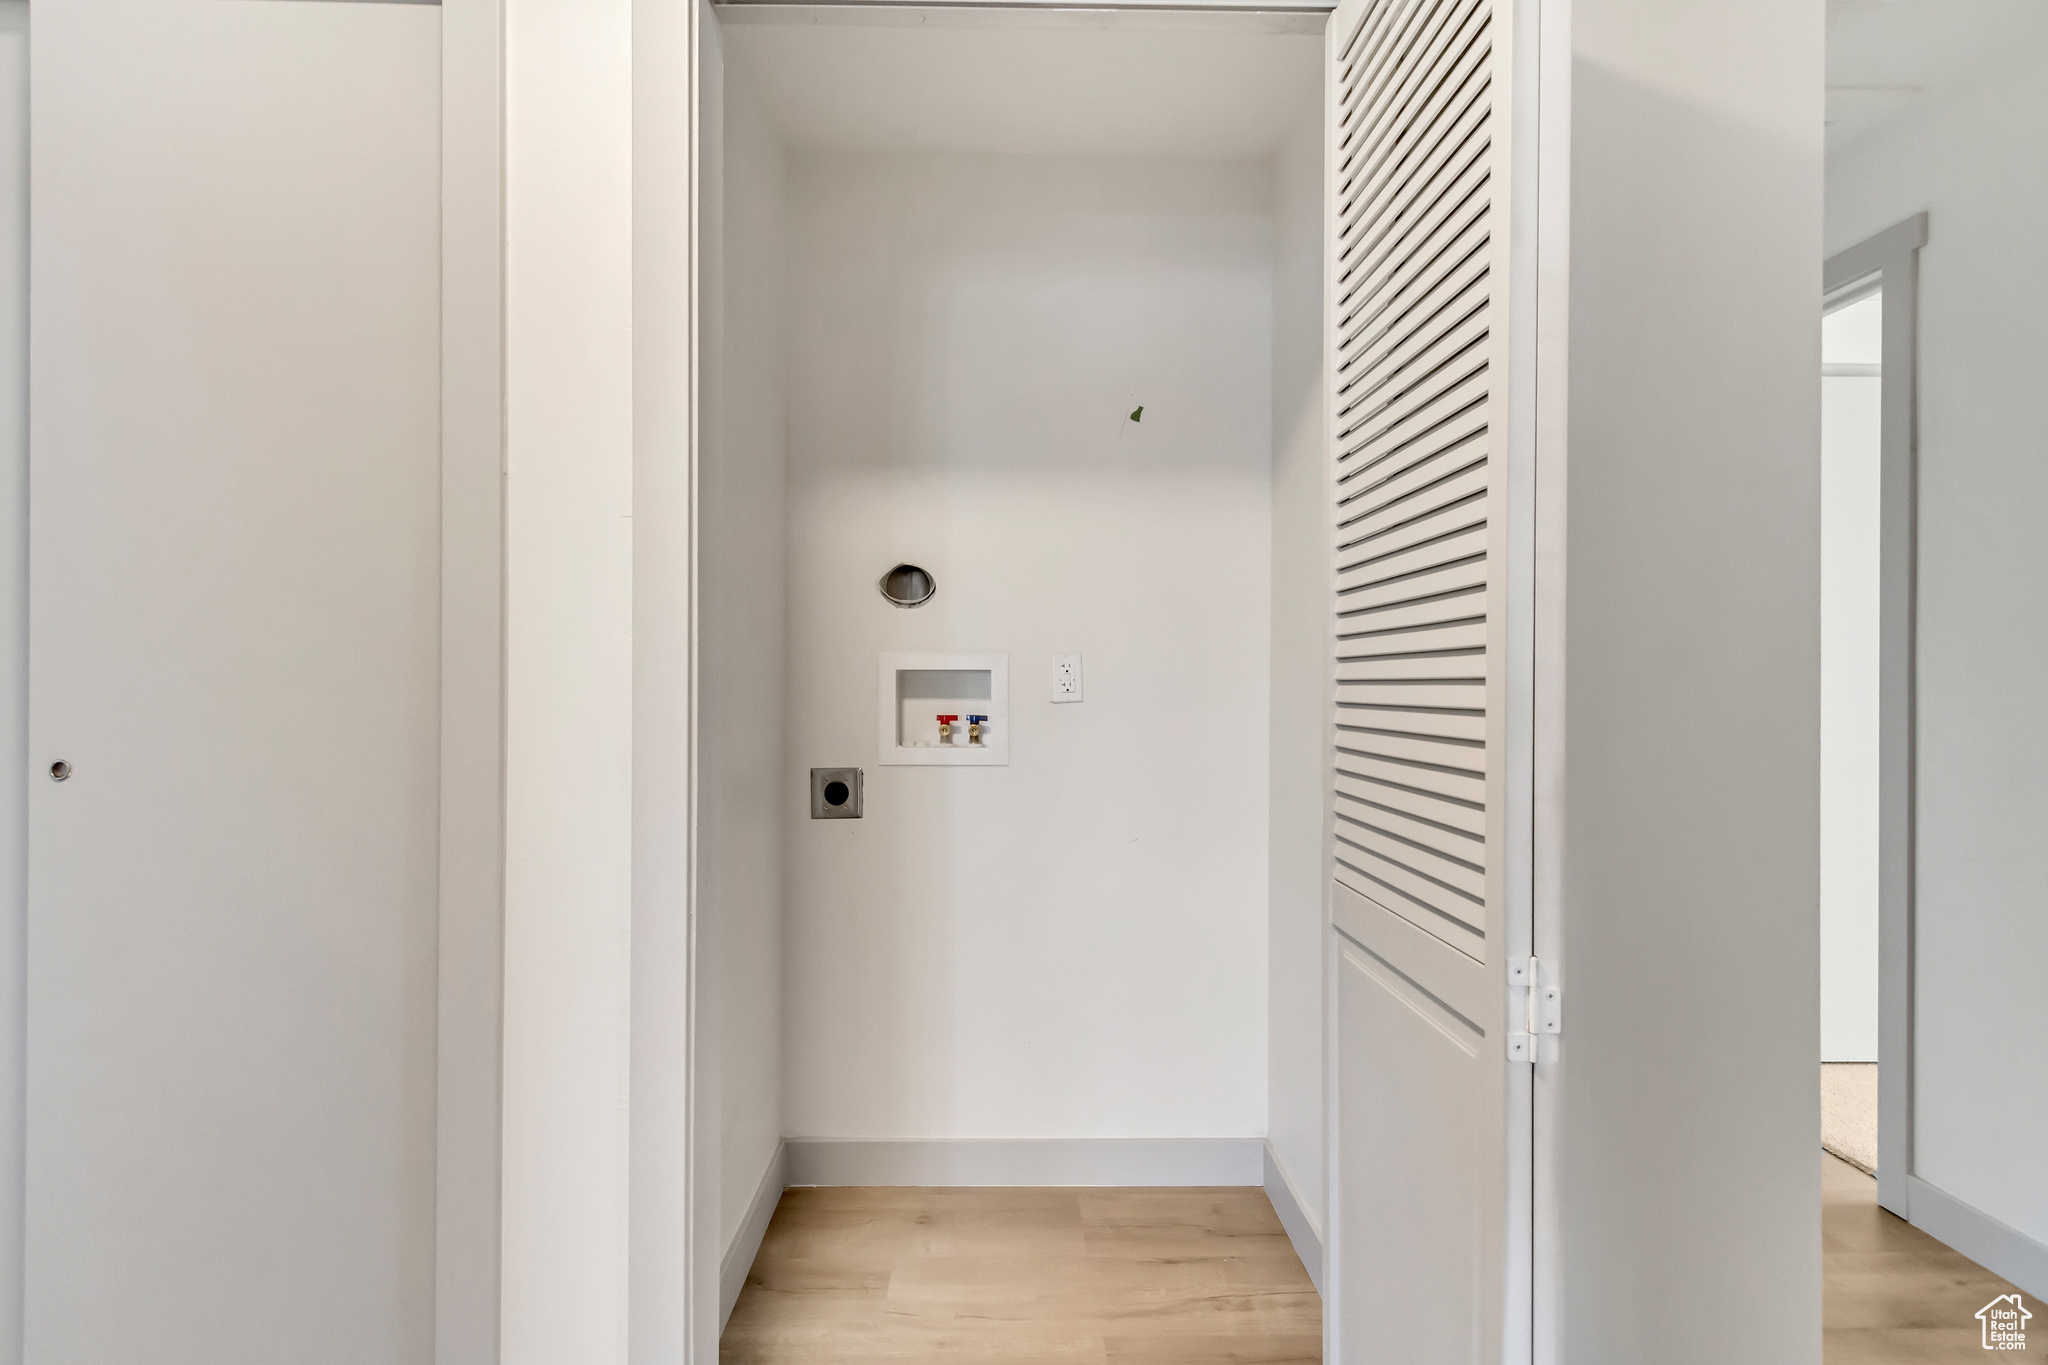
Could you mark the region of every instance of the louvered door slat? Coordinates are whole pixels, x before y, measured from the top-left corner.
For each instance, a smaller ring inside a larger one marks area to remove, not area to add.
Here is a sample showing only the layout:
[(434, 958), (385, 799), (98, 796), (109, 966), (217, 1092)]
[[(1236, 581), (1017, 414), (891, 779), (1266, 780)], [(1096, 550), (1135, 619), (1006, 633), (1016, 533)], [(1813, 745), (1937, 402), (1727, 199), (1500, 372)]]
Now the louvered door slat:
[(1340, 594), (1351, 586), (1382, 583), (1473, 557), (1483, 558), (1487, 544), (1487, 529), (1482, 516), (1474, 519), (1475, 508), (1460, 508), (1452, 519), (1462, 523), (1448, 533), (1429, 538), (1412, 547), (1380, 553), (1339, 565), (1338, 581)]
[(1339, 422), (1370, 421), (1400, 404), (1416, 391), (1482, 349), (1487, 333), (1483, 297), (1447, 300), (1443, 309), (1415, 321), (1414, 325), (1345, 376), (1338, 389)]
[(1348, 449), (1360, 469), (1371, 469), (1384, 457), (1397, 455), (1428, 439), (1428, 435), (1458, 422), (1460, 416), (1477, 411), (1486, 398), (1486, 359), (1469, 355), (1461, 358), (1455, 371), (1439, 375), (1403, 403), (1377, 417), (1357, 422), (1339, 431), (1340, 448)]
[(1486, 727), (1483, 709), (1471, 706), (1468, 697), (1464, 706), (1431, 706), (1393, 694), (1369, 695), (1354, 691), (1337, 698), (1338, 734), (1378, 728), (1396, 728), (1411, 724), (1427, 724), (1429, 733), (1450, 737), (1484, 741)]
[(1413, 848), (1377, 837), (1341, 821), (1336, 829), (1339, 856), (1411, 902), (1457, 921), (1475, 932), (1480, 928), (1475, 922), (1483, 905), (1483, 892), (1469, 892), (1415, 864), (1418, 860)]
[(1483, 558), (1476, 557), (1420, 569), (1388, 578), (1361, 583), (1353, 587), (1339, 589), (1339, 610), (1402, 602), (1418, 597), (1463, 588), (1485, 588), (1487, 581), (1487, 566)]
[(1406, 731), (1386, 726), (1355, 726), (1339, 730), (1337, 740), (1340, 749), (1356, 749), (1381, 753), (1399, 759), (1470, 769), (1484, 766), (1484, 749), (1454, 739), (1426, 733)]
[(1340, 841), (1388, 866), (1383, 871), (1397, 868), (1410, 875), (1394, 879), (1425, 895), (1437, 890), (1449, 891), (1473, 907), (1483, 906), (1485, 891), (1484, 869), (1457, 860), (1422, 841), (1404, 837), (1391, 830), (1340, 813), (1336, 833)]
[(1336, 333), (1340, 383), (1348, 383), (1364, 366), (1377, 362), (1381, 352), (1403, 343), (1418, 322), (1427, 317), (1440, 300), (1465, 291), (1490, 265), (1482, 248), (1489, 206), (1481, 199), (1456, 206), (1457, 211), (1443, 217), (1428, 239), (1418, 264), (1388, 289), (1367, 289), (1363, 279), (1352, 282), (1337, 302)]
[[(1480, 495), (1466, 494), (1431, 508), (1424, 507), (1412, 517), (1337, 546), (1337, 572), (1343, 575), (1378, 565), (1391, 565), (1404, 555), (1416, 555), (1460, 532), (1485, 531), (1485, 505)], [(1413, 508), (1413, 501), (1406, 501), (1404, 511)]]
[(1437, 707), (1457, 710), (1484, 709), (1483, 686), (1478, 682), (1452, 677), (1433, 680), (1337, 680), (1337, 695), (1340, 702), (1348, 700), (1368, 704), (1400, 705), (1412, 707)]
[(1433, 756), (1429, 759), (1406, 759), (1381, 751), (1393, 746), (1378, 745), (1371, 737), (1339, 735), (1337, 748), (1340, 764), (1360, 776), (1399, 783), (1409, 788), (1462, 802), (1484, 803), (1483, 767), (1460, 767), (1442, 762), (1440, 758), (1464, 758), (1460, 755)]
[(1474, 469), (1489, 428), (1484, 401), (1459, 408), (1442, 421), (1387, 449), (1370, 461), (1340, 458), (1339, 507), (1345, 517), (1369, 516), (1392, 505), (1394, 501), (1447, 475)]
[(1354, 797), (1339, 802), (1334, 813), (1336, 819), (1363, 832), (1354, 837), (1365, 838), (1370, 833), (1435, 850), (1430, 866), (1455, 867), (1478, 866), (1456, 860), (1455, 849), (1464, 848), (1469, 859), (1483, 855), (1483, 838), (1439, 822), (1423, 818), (1384, 802)]
[(1465, 804), (1446, 800), (1443, 795), (1382, 775), (1340, 766), (1336, 767), (1336, 807), (1341, 810), (1354, 803), (1373, 803), (1405, 812), (1432, 827), (1441, 826), (1445, 841), (1441, 846), (1451, 850), (1458, 846), (1453, 830), (1481, 838), (1485, 835), (1484, 811)]
[(1407, 344), (1416, 330), (1439, 311), (1460, 300), (1465, 306), (1485, 303), (1485, 294), (1466, 298), (1490, 271), (1485, 228), (1491, 207), (1482, 199), (1460, 205), (1459, 212), (1447, 218), (1427, 244), (1427, 251), (1415, 268), (1392, 288), (1367, 295), (1354, 289), (1339, 301), (1337, 340), (1339, 386), (1348, 385), (1360, 374), (1381, 363), (1386, 353)]
[(1360, 380), (1380, 380), (1356, 395), (1339, 394), (1340, 399), (1348, 399), (1338, 411), (1340, 441), (1347, 443), (1355, 436), (1362, 436), (1368, 443), (1382, 439), (1444, 396), (1484, 372), (1488, 359), (1482, 344), (1488, 329), (1474, 318), (1452, 334), (1432, 339), (1426, 346), (1389, 357), (1399, 363), (1392, 372), (1382, 372), (1380, 367), (1360, 373)]
[(1389, 214), (1396, 214), (1427, 192), (1444, 166), (1455, 158), (1486, 122), (1484, 97), (1490, 77), (1473, 50), (1484, 38), (1483, 26), (1458, 36), (1465, 48), (1444, 54), (1453, 65), (1425, 93), (1419, 107), (1402, 112), (1413, 119), (1402, 126), (1398, 135), (1377, 145), (1362, 145), (1357, 160), (1339, 185), (1340, 203), (1370, 202), (1392, 184), (1402, 186), (1400, 194), (1385, 197), (1377, 213), (1361, 217), (1358, 226), (1373, 235)]
[(1336, 658), (1336, 677), (1341, 686), (1351, 686), (1380, 682), (1408, 684), (1436, 682), (1448, 685), (1476, 682), (1483, 684), (1486, 667), (1485, 647), (1439, 648), (1436, 641), (1426, 638), (1419, 640), (1375, 640), (1364, 643), (1348, 641), (1341, 645)]
[(1451, 240), (1470, 229), (1490, 206), (1484, 198), (1492, 174), (1487, 156), (1491, 143), (1477, 138), (1458, 145), (1426, 179), (1410, 185), (1397, 214), (1369, 230), (1362, 221), (1340, 239), (1339, 302), (1347, 306), (1362, 295), (1368, 302), (1386, 288), (1389, 278), (1405, 278), (1416, 259), (1429, 260)]
[(1383, 382), (1388, 371), (1398, 372), (1417, 348), (1432, 344), (1447, 331), (1483, 315), (1487, 299), (1482, 285), (1488, 270), (1479, 235), (1471, 235), (1455, 244), (1462, 249), (1431, 262), (1416, 274), (1413, 284), (1404, 294), (1362, 318), (1346, 334), (1337, 350), (1337, 392), (1346, 400), (1364, 384)]
[(1342, 538), (1336, 550), (1339, 573), (1348, 573), (1361, 564), (1384, 561), (1397, 554), (1475, 525), (1484, 525), (1486, 490), (1471, 485), (1485, 476), (1485, 466), (1469, 461), (1452, 468), (1446, 476), (1418, 480), (1419, 476), (1437, 473), (1432, 468), (1408, 473), (1392, 497), (1382, 500), (1360, 499), (1357, 518), (1338, 528)]
[(1380, 41), (1372, 50), (1364, 67), (1353, 65), (1338, 113), (1337, 165), (1340, 172), (1356, 162), (1355, 147), (1385, 133), (1389, 126), (1388, 111), (1412, 104), (1415, 90), (1440, 63), (1455, 34), (1481, 4), (1481, 0), (1451, 0), (1448, 4), (1420, 3), (1399, 6), (1403, 16), (1392, 31), (1395, 42)]
[(1333, 875), (1341, 884), (1467, 954), (1481, 955), (1489, 928), (1487, 901), (1493, 837), (1487, 806), (1493, 756), (1489, 695), (1496, 665), (1494, 374), (1494, 0), (1380, 0), (1369, 2), (1337, 61), (1332, 166), (1332, 510), (1335, 608), (1332, 660), (1335, 699)]
[(1439, 7), (1426, 3), (1405, 3), (1387, 6), (1388, 22), (1377, 31), (1348, 73), (1339, 116), (1340, 148), (1352, 145), (1374, 110), (1381, 108), (1408, 68), (1419, 45), (1449, 17)]
[(1340, 814), (1336, 831), (1338, 839), (1413, 876), (1409, 886), (1424, 885), (1452, 892), (1476, 908), (1484, 905), (1484, 867), (1459, 861), (1424, 840), (1405, 838), (1381, 826)]
[(1483, 650), (1487, 640), (1486, 624), (1483, 619), (1473, 620), (1468, 618), (1442, 622), (1427, 622), (1401, 628), (1348, 632), (1339, 637), (1339, 660), (1383, 654), (1429, 650)]
[(1404, 624), (1420, 624), (1452, 619), (1452, 613), (1462, 614), (1484, 606), (1485, 583), (1433, 593), (1426, 587), (1381, 602), (1363, 601), (1355, 598), (1339, 601), (1338, 642), (1347, 642), (1369, 633), (1399, 628)]
[(1484, 499), (1487, 491), (1487, 472), (1484, 460), (1476, 456), (1460, 461), (1453, 461), (1448, 469), (1393, 496), (1354, 503), (1338, 526), (1340, 559), (1377, 539), (1389, 539), (1411, 525), (1418, 526), (1453, 509)]
[[(1444, 66), (1413, 108), (1401, 111), (1406, 120), (1393, 138), (1360, 144), (1341, 174), (1338, 189), (1341, 206), (1381, 199), (1378, 214), (1360, 218), (1368, 232), (1389, 213), (1398, 211), (1420, 194), (1442, 166), (1484, 121), (1484, 95), (1491, 79), (1483, 60), (1484, 20), (1458, 33), (1442, 57)], [(1385, 196), (1386, 188), (1397, 184), (1403, 187), (1399, 195)]]
[(1475, 956), (1483, 949), (1483, 930), (1456, 911), (1458, 901), (1439, 887), (1416, 884), (1414, 880), (1340, 839), (1336, 854), (1340, 880), (1353, 889)]
[[(1356, 161), (1337, 186), (1340, 212), (1353, 215), (1338, 236), (1340, 244), (1363, 243), (1376, 246), (1387, 241), (1395, 221), (1405, 215), (1412, 218), (1416, 206), (1435, 197), (1447, 180), (1462, 174), (1471, 150), (1486, 138), (1485, 97), (1488, 81), (1483, 70), (1454, 72), (1450, 83), (1438, 90), (1425, 119), (1403, 127), (1399, 135), (1383, 143), (1361, 145), (1355, 149)], [(1356, 253), (1346, 250), (1340, 254), (1348, 259)]]
[(1426, 118), (1425, 103), (1438, 86), (1445, 62), (1460, 49), (1460, 37), (1481, 7), (1477, 0), (1458, 0), (1449, 6), (1416, 6), (1421, 19), (1409, 32), (1411, 38), (1402, 55), (1401, 72), (1379, 83), (1376, 89), (1351, 110), (1340, 141), (1339, 184), (1348, 186), (1385, 160), (1385, 148), (1413, 142)]
[(1350, 695), (1337, 701), (1338, 730), (1341, 734), (1349, 729), (1378, 727), (1399, 728), (1416, 724), (1425, 724), (1430, 733), (1456, 738), (1476, 740), (1483, 743), (1486, 737), (1485, 717), (1481, 711), (1442, 710)]

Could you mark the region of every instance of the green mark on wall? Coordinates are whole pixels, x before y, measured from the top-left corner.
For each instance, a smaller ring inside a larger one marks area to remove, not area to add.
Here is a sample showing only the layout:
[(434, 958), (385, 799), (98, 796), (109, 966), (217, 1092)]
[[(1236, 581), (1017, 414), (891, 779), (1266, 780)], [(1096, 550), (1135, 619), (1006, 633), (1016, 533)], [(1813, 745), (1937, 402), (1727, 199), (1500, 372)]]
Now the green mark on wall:
[(1133, 422), (1139, 422), (1144, 408), (1142, 404), (1132, 411), (1128, 419)]

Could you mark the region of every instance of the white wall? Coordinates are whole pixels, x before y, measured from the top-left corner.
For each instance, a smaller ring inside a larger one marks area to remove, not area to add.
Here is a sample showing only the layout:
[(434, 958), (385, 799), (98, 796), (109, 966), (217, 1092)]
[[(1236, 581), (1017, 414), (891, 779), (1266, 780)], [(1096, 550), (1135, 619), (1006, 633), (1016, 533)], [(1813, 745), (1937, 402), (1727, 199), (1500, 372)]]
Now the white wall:
[[(716, 252), (719, 224), (713, 159), (698, 154), (704, 111), (692, 104), (700, 90), (716, 107), (717, 72), (702, 36), (716, 27), (709, 0), (633, 0), (627, 65), (621, 71), (608, 8), (588, 10), (585, 112), (607, 111), (582, 127), (604, 138), (596, 153), (607, 164), (618, 148), (611, 103), (621, 86), (630, 91), (630, 517), (630, 973), (625, 996), (609, 1003), (629, 1005), (627, 1163), (625, 1168), (627, 1359), (633, 1365), (715, 1359), (717, 1336), (719, 1163), (695, 1148), (698, 1131), (715, 1133), (718, 1122), (716, 1020), (697, 976), (705, 939), (698, 909), (697, 766), (699, 602), (696, 534), (698, 453), (716, 424), (717, 364), (704, 332), (720, 318), (718, 295), (702, 283), (700, 254)], [(605, 350), (615, 343), (614, 265), (599, 263), (600, 297), (579, 321), (603, 321)], [(591, 247), (609, 236), (618, 202), (608, 171), (594, 188)], [(593, 387), (582, 392), (608, 435), (613, 392)], [(612, 1276), (606, 1275), (580, 1309), (611, 1308)], [(617, 1167), (593, 1162), (572, 1173), (578, 1181), (609, 1178)], [(600, 629), (612, 629), (614, 603), (594, 603)]]
[(0, 773), (18, 774), (0, 782), (0, 1365), (15, 1365), (21, 1358), (23, 1100), (25, 1079), (24, 994), (25, 835), (27, 618), (27, 378), (28, 0), (8, 0), (0, 6)]
[(1324, 456), (1323, 315), (1323, 109), (1312, 98), (1276, 157), (1276, 249), (1273, 381), (1271, 706), (1268, 729), (1270, 752), (1268, 983), (1268, 1136), (1275, 1160), (1319, 1238), (1324, 1228), (1323, 1010), (1326, 860), (1324, 828), (1328, 783), (1325, 738), (1319, 719), (1328, 711), (1330, 681), (1330, 580)]
[[(1821, 811), (1820, 826), (1821, 1060), (1832, 1062), (1878, 1061), (1878, 672), (1881, 379), (1875, 376), (1829, 375), (1822, 377), (1821, 472)], [(1823, 319), (1823, 363), (1877, 364), (1881, 357), (1881, 295), (1874, 295)]]
[(783, 271), (785, 266), (786, 162), (779, 142), (737, 72), (729, 72), (725, 96), (723, 406), (720, 442), (708, 448), (700, 471), (703, 638), (700, 667), (705, 715), (701, 772), (704, 908), (717, 925), (716, 982), (720, 994), (721, 1248), (729, 1247), (781, 1141), (782, 895), (788, 792), (784, 778), (786, 429)]
[[(791, 155), (790, 747), (782, 797), (791, 828), (786, 933), (785, 1117), (791, 1135), (826, 1137), (1255, 1137), (1265, 1130), (1267, 692), (1272, 241), (1270, 170), (1260, 163), (869, 154)], [(874, 656), (882, 650), (1001, 650), (1011, 654), (1011, 764), (997, 769), (877, 767)], [(809, 822), (805, 770), (840, 763), (867, 768), (865, 820)], [(874, 580), (901, 559), (936, 572), (937, 599), (914, 612), (888, 606)], [(1084, 653), (1086, 702), (1049, 705), (1050, 652)]]
[(1544, 291), (1538, 323), (1561, 345), (1539, 367), (1540, 484), (1554, 498), (1538, 528), (1538, 593), (1562, 611), (1562, 631), (1538, 635), (1536, 702), (1563, 730), (1538, 733), (1537, 953), (1557, 960), (1564, 1032), (1537, 1077), (1539, 1359), (1576, 1364), (1820, 1360), (1818, 1081), (1819, 460), (1818, 356), (1824, 11), (1820, 0), (1706, 0), (1645, 6), (1634, 0), (1574, 0), (1568, 31), (1544, 23), (1546, 135), (1569, 130), (1544, 171)]
[(506, 201), (506, 802), (502, 1358), (509, 1365), (567, 1361), (622, 1365), (627, 1353), (634, 769), (634, 491), (633, 8), (626, 0), (510, 0), (505, 9)]
[(1900, 126), (1830, 155), (1826, 246), (1837, 251), (1922, 209), (1931, 214), (1920, 274), (1917, 821), (1914, 1174), (2040, 1243), (2048, 1243), (2048, 1166), (2040, 1158), (2048, 1120), (2048, 1069), (2018, 1061), (2048, 1029), (2048, 838), (2048, 710), (2041, 703), (2048, 651), (2048, 475), (2040, 435), (2048, 426), (2048, 278), (2034, 264), (2048, 220), (2048, 180), (2037, 172), (2048, 141), (2048, 51), (2034, 44), (2008, 51), (2005, 66)]

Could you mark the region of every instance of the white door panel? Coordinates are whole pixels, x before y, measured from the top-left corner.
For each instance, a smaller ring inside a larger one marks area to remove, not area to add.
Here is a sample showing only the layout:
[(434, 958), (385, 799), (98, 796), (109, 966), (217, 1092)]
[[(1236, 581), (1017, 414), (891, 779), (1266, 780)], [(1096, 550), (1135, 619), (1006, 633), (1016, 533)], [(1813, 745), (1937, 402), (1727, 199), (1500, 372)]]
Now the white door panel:
[(31, 629), (26, 1349), (35, 1365), (214, 1365), (428, 1360), (432, 1348), (438, 690), (439, 9), (418, 5), (56, 0), (36, 4), (32, 34)]
[[(1480, 1089), (1473, 1080), (1487, 1041), (1478, 1031), (1405, 979), (1385, 961), (1347, 944), (1340, 953), (1338, 1011), (1345, 1036), (1371, 1043), (1344, 1051), (1339, 1091), (1344, 1144), (1340, 1152), (1341, 1217), (1348, 1228), (1381, 1230), (1346, 1243), (1346, 1281), (1352, 1290), (1343, 1318), (1342, 1360), (1402, 1362), (1406, 1365), (1460, 1365), (1480, 1357), (1480, 1313), (1470, 1247), (1479, 1215), (1476, 1173), (1482, 1129), (1473, 1110)], [(1401, 1172), (1401, 1179), (1378, 1178), (1382, 1172)]]
[(1510, 1060), (1509, 944), (1527, 954), (1527, 909), (1508, 905), (1510, 825), (1528, 812), (1508, 787), (1508, 693), (1509, 513), (1508, 367), (1512, 0), (1344, 0), (1330, 19), (1327, 145), (1332, 567), (1331, 861), (1333, 1210), (1328, 1283), (1329, 1342), (1340, 1365), (1488, 1365), (1527, 1357), (1529, 1252), (1526, 1183), (1529, 1128), (1527, 1061)]

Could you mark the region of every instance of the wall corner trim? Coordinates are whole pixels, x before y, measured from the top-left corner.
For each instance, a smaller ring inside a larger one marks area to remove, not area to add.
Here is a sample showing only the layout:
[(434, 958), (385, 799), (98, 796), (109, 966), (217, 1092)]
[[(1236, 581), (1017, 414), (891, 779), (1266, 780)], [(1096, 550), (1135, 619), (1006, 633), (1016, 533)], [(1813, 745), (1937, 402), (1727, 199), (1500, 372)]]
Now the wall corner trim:
[(778, 1144), (737, 1231), (720, 1259), (720, 1333), (729, 1319), (764, 1239), (767, 1229), (788, 1181), (788, 1143)]
[(791, 1138), (786, 1141), (790, 1186), (1258, 1186), (1262, 1180), (1262, 1138), (1106, 1139), (1082, 1138), (884, 1140)]
[(1290, 1240), (1319, 1295), (1324, 1292), (1324, 1246), (1319, 1219), (1313, 1217), (1301, 1201), (1279, 1162), (1270, 1142), (1266, 1142), (1263, 1152), (1263, 1187)]

